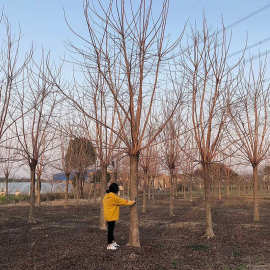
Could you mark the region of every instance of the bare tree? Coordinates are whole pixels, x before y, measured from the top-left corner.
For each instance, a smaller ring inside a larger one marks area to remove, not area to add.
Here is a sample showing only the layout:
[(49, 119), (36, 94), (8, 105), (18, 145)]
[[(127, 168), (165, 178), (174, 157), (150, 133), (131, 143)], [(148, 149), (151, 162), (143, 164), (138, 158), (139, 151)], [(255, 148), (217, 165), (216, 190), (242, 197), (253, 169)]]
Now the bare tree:
[(28, 220), (30, 223), (35, 222), (34, 214), (35, 206), (35, 195), (36, 173), (36, 169), (42, 155), (49, 150), (54, 137), (54, 133), (52, 129), (50, 129), (50, 122), (53, 116), (53, 112), (57, 103), (53, 90), (52, 84), (48, 82), (47, 78), (46, 65), (45, 60), (49, 61), (43, 57), (40, 62), (40, 64), (37, 64), (33, 61), (25, 74), (25, 79), (22, 86), (17, 90), (18, 101), (17, 106), (18, 110), (17, 114), (19, 119), (15, 123), (15, 136), (17, 137), (19, 144), (19, 153), (29, 166), (31, 175), (30, 196), (30, 208)]
[(183, 51), (183, 59), (182, 63), (187, 75), (187, 80), (186, 85), (191, 91), (192, 121), (194, 132), (194, 138), (196, 142), (200, 156), (199, 161), (203, 169), (204, 175), (205, 203), (206, 217), (206, 237), (210, 238), (214, 237), (211, 209), (210, 197), (210, 179), (209, 174), (210, 166), (217, 158), (218, 153), (224, 151), (225, 146), (222, 144), (222, 140), (224, 132), (224, 127), (226, 123), (226, 94), (231, 88), (235, 80), (231, 72), (239, 65), (239, 61), (233, 65), (229, 65), (228, 56), (230, 45), (230, 40), (227, 40), (227, 36), (224, 28), (216, 33), (209, 33), (208, 26), (204, 20), (202, 33), (196, 29), (192, 29), (191, 45)]
[[(192, 129), (188, 128), (188, 124), (184, 125), (183, 125), (187, 131), (183, 133), (182, 139), (180, 142), (180, 161), (181, 159), (180, 166), (179, 166), (183, 174), (185, 179), (188, 179), (189, 189), (190, 201), (194, 200), (193, 199), (192, 191), (195, 178), (194, 175), (194, 171), (196, 167), (198, 164), (198, 151), (194, 138), (193, 134)], [(187, 116), (190, 115), (188, 111)]]
[(233, 130), (229, 133), (235, 147), (239, 150), (241, 157), (251, 165), (253, 170), (253, 191), (254, 211), (253, 215), (254, 221), (259, 221), (259, 207), (257, 195), (258, 189), (258, 167), (267, 156), (270, 146), (269, 114), (269, 97), (270, 85), (266, 82), (267, 62), (265, 58), (264, 62), (259, 60), (259, 65), (255, 67), (253, 61), (250, 62), (249, 69), (246, 76), (245, 67), (249, 66), (245, 63), (243, 63), (242, 76), (235, 93), (235, 103), (229, 104), (228, 109), (232, 122)]
[[(147, 146), (143, 144), (146, 130), (150, 120), (153, 109), (160, 101), (159, 97), (164, 89), (169, 93), (169, 85), (164, 86), (162, 82), (166, 79), (164, 66), (172, 55), (172, 51), (179, 42), (165, 43), (165, 33), (169, 0), (164, 0), (159, 14), (156, 21), (152, 15), (152, 1), (141, 0), (137, 3), (120, 0), (110, 0), (107, 5), (102, 1), (98, 0), (92, 5), (86, 0), (84, 0), (84, 17), (88, 29), (87, 38), (70, 28), (77, 37), (88, 45), (82, 48), (72, 43), (71, 47), (82, 59), (77, 62), (82, 68), (87, 69), (91, 72), (98, 72), (104, 80), (116, 105), (117, 115), (119, 123), (119, 130), (109, 127), (121, 139), (130, 158), (130, 195), (132, 200), (136, 200), (138, 183), (138, 163), (140, 151)], [(130, 222), (129, 245), (139, 247), (139, 223), (137, 206), (131, 207)], [(151, 144), (166, 125), (174, 113), (179, 101), (177, 96), (170, 114), (155, 130), (149, 143)], [(65, 96), (73, 100), (74, 106), (105, 126), (105, 123), (93, 117), (80, 106), (79, 102), (63, 91), (62, 87), (54, 80), (55, 84), (64, 92)]]
[(88, 173), (87, 171), (88, 167), (94, 164), (96, 160), (96, 153), (94, 147), (92, 143), (88, 138), (80, 136), (81, 137), (74, 137), (69, 141), (69, 145), (66, 154), (65, 159), (67, 164), (69, 161), (68, 167), (72, 168), (72, 170), (75, 174), (75, 176), (72, 180), (73, 186), (75, 191), (76, 199), (80, 199), (84, 197), (83, 192), (84, 183)]
[(106, 226), (104, 218), (103, 199), (106, 190), (107, 182), (107, 170), (109, 165), (113, 162), (114, 154), (117, 154), (116, 148), (119, 144), (119, 135), (113, 130), (117, 130), (118, 121), (117, 112), (117, 104), (110, 94), (109, 90), (107, 87), (104, 79), (100, 73), (94, 74), (91, 70), (87, 70), (84, 74), (87, 85), (90, 86), (90, 92), (88, 87), (84, 93), (84, 98), (85, 106), (81, 102), (80, 106), (87, 107), (93, 108), (93, 117), (99, 121), (93, 121), (93, 118), (83, 112), (84, 126), (88, 135), (92, 140), (95, 147), (101, 171), (100, 192), (100, 208), (99, 227), (101, 230), (105, 230)]
[(145, 144), (148, 146), (142, 150), (140, 154), (140, 156), (139, 163), (143, 171), (143, 183), (142, 187), (143, 191), (142, 212), (142, 213), (146, 213), (147, 198), (146, 194), (148, 189), (148, 199), (150, 199), (151, 189), (151, 175), (150, 175), (153, 164), (155, 163), (157, 158), (155, 146), (148, 143), (147, 139), (152, 139), (151, 134), (152, 131), (153, 133), (153, 126), (148, 129), (148, 138), (146, 138)]
[[(5, 190), (7, 200), (9, 197), (9, 179), (11, 174), (14, 169), (14, 164), (17, 160), (16, 152), (16, 148), (15, 150), (13, 145), (17, 143), (13, 140), (15, 139), (10, 139), (7, 137), (6, 138), (2, 144), (1, 152), (0, 157), (1, 161), (1, 168), (2, 168), (5, 180), (6, 189)], [(7, 136), (7, 133), (5, 135)]]
[[(64, 135), (63, 129), (60, 129), (60, 140), (61, 158), (61, 166), (66, 178), (65, 187), (65, 204), (67, 205), (69, 189), (69, 185), (70, 177), (72, 170), (70, 164), (70, 160), (67, 160), (66, 157), (67, 150), (68, 144), (67, 136)], [(70, 140), (70, 137), (69, 138)]]
[(7, 17), (2, 13), (0, 16), (0, 30), (3, 35), (3, 39), (1, 40), (0, 55), (0, 141), (2, 136), (7, 132), (17, 119), (10, 117), (10, 115), (14, 116), (16, 108), (15, 103), (15, 92), (21, 78), (21, 74), (29, 62), (32, 56), (32, 48), (23, 56), (20, 48), (21, 38), (21, 33), (15, 34)]
[(180, 146), (179, 142), (181, 129), (180, 130), (179, 124), (181, 127), (181, 122), (177, 119), (171, 119), (168, 124), (165, 128), (162, 133), (162, 139), (163, 143), (161, 153), (162, 151), (161, 157), (162, 155), (163, 162), (170, 175), (170, 197), (169, 212), (170, 216), (174, 216), (174, 204), (176, 175), (180, 164), (179, 165), (180, 151)]

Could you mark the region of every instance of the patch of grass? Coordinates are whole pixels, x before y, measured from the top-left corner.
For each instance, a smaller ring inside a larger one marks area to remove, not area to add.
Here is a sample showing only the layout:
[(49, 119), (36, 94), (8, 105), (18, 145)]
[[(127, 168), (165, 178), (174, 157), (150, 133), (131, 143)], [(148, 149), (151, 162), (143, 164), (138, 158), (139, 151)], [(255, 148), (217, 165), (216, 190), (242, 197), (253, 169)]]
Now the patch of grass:
[(227, 267), (227, 266), (222, 270), (248, 270), (249, 268), (245, 265), (242, 264), (240, 265), (235, 268)]
[(0, 196), (0, 204), (17, 203), (21, 201), (27, 201), (29, 200), (29, 196), (25, 194), (21, 194), (17, 195), (17, 196), (13, 194), (9, 194), (8, 196)]
[(232, 256), (236, 258), (241, 256), (241, 254), (240, 250), (236, 249), (233, 249), (232, 252)]
[(194, 251), (206, 251), (210, 248), (206, 245), (202, 244), (192, 244), (194, 245), (190, 245), (186, 247), (189, 248), (193, 250)]
[(176, 261), (172, 261), (172, 267), (175, 269), (177, 269), (177, 262)]

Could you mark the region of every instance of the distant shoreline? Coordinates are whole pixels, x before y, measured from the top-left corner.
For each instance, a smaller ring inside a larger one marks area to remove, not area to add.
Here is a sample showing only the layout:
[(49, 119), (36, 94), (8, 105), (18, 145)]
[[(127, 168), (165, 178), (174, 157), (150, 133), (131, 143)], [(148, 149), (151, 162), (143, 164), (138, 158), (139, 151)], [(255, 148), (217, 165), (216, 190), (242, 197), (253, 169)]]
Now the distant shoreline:
[[(32, 181), (29, 179), (9, 179), (8, 182), (11, 183), (17, 182), (18, 184), (18, 182), (23, 183), (25, 182), (28, 183)], [(0, 183), (5, 183), (6, 181), (5, 179), (1, 178), (0, 179)], [(42, 178), (41, 182), (49, 182), (47, 181), (43, 179)]]

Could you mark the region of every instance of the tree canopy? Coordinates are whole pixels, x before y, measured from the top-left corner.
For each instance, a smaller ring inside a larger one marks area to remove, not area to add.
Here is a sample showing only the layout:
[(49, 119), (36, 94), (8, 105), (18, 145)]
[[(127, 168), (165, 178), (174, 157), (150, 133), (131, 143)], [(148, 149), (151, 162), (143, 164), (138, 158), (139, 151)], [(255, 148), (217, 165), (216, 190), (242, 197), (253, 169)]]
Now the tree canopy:
[(91, 141), (85, 138), (75, 138), (70, 140), (65, 158), (65, 161), (68, 165), (71, 170), (82, 172), (84, 170), (89, 166), (95, 163), (96, 159), (96, 152), (94, 147)]

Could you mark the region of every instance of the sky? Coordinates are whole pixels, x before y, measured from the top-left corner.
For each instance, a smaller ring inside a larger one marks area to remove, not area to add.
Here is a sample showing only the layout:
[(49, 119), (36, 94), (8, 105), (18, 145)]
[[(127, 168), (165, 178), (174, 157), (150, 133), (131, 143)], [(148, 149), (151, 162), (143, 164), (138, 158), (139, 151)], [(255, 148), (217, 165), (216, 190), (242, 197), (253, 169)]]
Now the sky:
[[(167, 23), (167, 34), (169, 38), (173, 39), (182, 32), (184, 25), (187, 24), (185, 35), (190, 36), (190, 26), (196, 22), (200, 26), (204, 15), (209, 26), (213, 31), (219, 28), (222, 19), (225, 26), (229, 26), (229, 30), (232, 31), (232, 37), (231, 52), (236, 52), (242, 49), (247, 41), (248, 46), (255, 44), (261, 44), (247, 51), (248, 56), (257, 55), (266, 51), (270, 45), (270, 29), (269, 25), (270, 11), (270, 0), (170, 0), (170, 6)], [(68, 53), (66, 49), (67, 42), (74, 40), (74, 36), (69, 30), (65, 21), (64, 14), (72, 26), (77, 32), (82, 33), (87, 30), (83, 17), (83, 0), (0, 0), (0, 6), (4, 11), (10, 22), (12, 27), (18, 30), (19, 25), (22, 33), (22, 41), (21, 45), (23, 49), (27, 49), (33, 44), (36, 51), (39, 51), (42, 47), (50, 50), (53, 58), (56, 62), (64, 58), (68, 58)], [(154, 14), (160, 10), (162, 0), (153, 0), (153, 4)], [(267, 40), (266, 43), (261, 41)], [(109, 0), (102, 0), (105, 2)]]
[[(232, 32), (232, 52), (235, 52), (243, 48), (246, 40), (249, 45), (255, 44), (270, 37), (269, 23), (270, 7), (270, 0), (203, 0), (170, 0), (170, 7), (167, 25), (167, 33), (171, 39), (176, 37), (182, 30), (186, 22), (187, 24), (186, 36), (190, 33), (189, 26), (195, 23), (200, 24), (204, 13), (211, 30), (215, 30), (220, 24), (222, 17), (226, 27), (244, 18), (247, 18), (230, 28)], [(55, 59), (60, 59), (67, 55), (65, 43), (75, 38), (68, 28), (64, 18), (64, 11), (70, 23), (78, 32), (83, 33), (85, 30), (85, 24), (83, 20), (83, 0), (0, 0), (0, 5), (4, 10), (12, 26), (16, 28), (19, 24), (23, 35), (22, 46), (27, 49), (33, 43), (35, 48), (38, 50), (42, 47), (50, 50)], [(270, 44), (270, 40), (248, 51), (248, 55), (256, 55), (265, 51)], [(154, 12), (158, 12), (161, 6), (162, 0), (153, 0), (153, 4)], [(109, 0), (102, 0), (105, 2)]]

